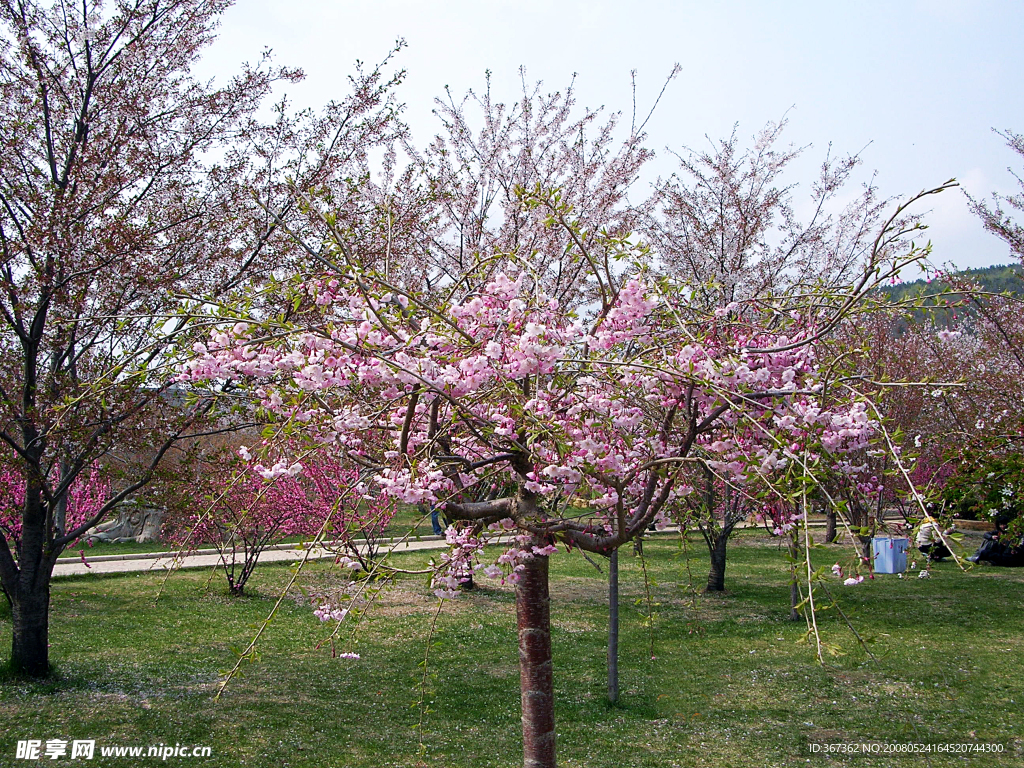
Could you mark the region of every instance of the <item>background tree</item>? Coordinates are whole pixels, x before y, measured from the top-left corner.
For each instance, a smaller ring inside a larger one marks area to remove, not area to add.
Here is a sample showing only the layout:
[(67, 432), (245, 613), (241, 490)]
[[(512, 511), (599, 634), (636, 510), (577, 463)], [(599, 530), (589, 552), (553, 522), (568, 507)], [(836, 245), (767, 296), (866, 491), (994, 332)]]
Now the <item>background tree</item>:
[[(309, 193), (305, 203), (315, 214), (305, 224), (302, 236), (312, 246), (316, 240), (342, 243), (351, 262), (375, 271), (379, 279), (408, 290), (445, 290), (479, 267), (485, 255), (490, 275), (509, 269), (508, 264), (530, 262), (539, 282), (552, 297), (575, 306), (592, 299), (602, 290), (613, 294), (607, 277), (622, 278), (609, 262), (617, 247), (615, 237), (627, 237), (636, 231), (644, 202), (631, 201), (628, 195), (652, 153), (644, 144), (643, 126), (635, 121), (624, 132), (619, 113), (604, 117), (601, 110), (579, 110), (572, 84), (560, 91), (544, 92), (542, 83), (528, 84), (523, 70), (522, 94), (517, 101), (508, 104), (492, 97), (489, 78), (482, 95), (471, 91), (459, 98), (447, 93), (434, 110), (442, 126), (432, 141), (421, 147), (410, 136), (395, 137), (379, 167), (366, 166), (346, 185), (333, 184)], [(541, 189), (554, 194), (535, 196), (536, 205), (524, 205), (524, 197)]]
[[(993, 194), (991, 201), (976, 199), (968, 195), (974, 212), (978, 215), (986, 229), (1007, 243), (1012, 254), (1024, 263), (1024, 227), (1014, 219), (1011, 211), (1024, 211), (1024, 180), (1011, 167), (1010, 172), (1018, 183), (1021, 191), (1014, 195), (1005, 195)], [(1024, 157), (1024, 136), (1008, 131), (996, 131), (1017, 155)], [(1010, 210), (1004, 209), (1005, 204)]]
[[(109, 494), (110, 483), (97, 466), (92, 466), (88, 472), (79, 475), (68, 491), (63, 512), (67, 525), (76, 528), (84, 521), (92, 518), (105, 502)], [(21, 515), (24, 506), (25, 494), (24, 477), (10, 464), (0, 465), (0, 531), (16, 548), (20, 545), (22, 520)]]
[[(929, 396), (935, 385), (928, 386), (931, 375), (921, 355), (916, 330), (908, 327), (905, 320), (907, 308), (882, 301), (844, 324), (830, 341), (829, 358), (847, 363), (835, 373), (844, 386), (849, 386), (869, 397), (900, 450), (906, 450), (905, 435), (918, 436), (925, 430), (940, 429), (935, 400)], [(827, 480), (824, 492), (833, 502), (826, 504), (830, 518), (840, 517), (843, 530), (860, 537), (863, 556), (870, 556), (870, 540), (879, 525), (884, 525), (885, 506), (903, 506), (909, 490), (905, 480), (897, 469), (891, 452), (873, 446), (852, 460), (861, 471), (851, 474), (833, 474)], [(840, 526), (832, 525), (830, 541), (838, 531)]]
[(330, 540), (328, 545), (351, 563), (366, 571), (376, 562), (381, 548), (385, 543), (385, 534), (395, 514), (397, 506), (393, 499), (381, 494), (368, 480), (366, 470), (336, 455), (323, 452), (305, 459), (301, 476), (308, 484), (312, 499), (328, 511), (329, 522), (326, 532)]
[[(773, 307), (780, 312), (798, 312), (804, 296), (831, 291), (858, 280), (864, 265), (873, 259), (906, 256), (911, 245), (903, 236), (921, 227), (904, 206), (889, 220), (890, 201), (880, 199), (870, 183), (841, 208), (839, 203), (848, 193), (853, 173), (861, 161), (857, 155), (838, 159), (827, 153), (803, 203), (810, 215), (804, 222), (796, 215), (798, 185), (787, 177), (792, 163), (807, 149), (781, 145), (786, 120), (766, 125), (745, 148), (735, 130), (724, 140), (712, 141), (709, 151), (685, 150), (677, 155), (680, 170), (667, 179), (658, 181), (642, 229), (656, 256), (656, 268), (676, 290), (687, 291), (708, 311), (717, 311), (724, 323), (748, 306)], [(713, 558), (708, 587), (715, 590), (724, 571), (728, 540), (744, 509), (735, 506), (722, 522), (708, 508), (696, 518)], [(822, 347), (822, 365), (832, 365), (824, 353), (833, 346)], [(732, 495), (732, 502), (740, 503), (743, 495)]]
[(723, 592), (725, 588), (727, 542), (736, 526), (750, 516), (754, 500), (750, 497), (742, 486), (730, 483), (720, 478), (706, 465), (700, 465), (699, 473), (693, 473), (693, 491), (684, 497), (684, 504), (679, 523), (684, 527), (696, 525), (708, 547), (710, 559), (710, 567), (705, 592)]
[[(540, 286), (563, 306), (576, 305), (595, 296), (614, 272), (607, 267), (618, 239), (632, 235), (638, 229), (640, 207), (626, 197), (653, 153), (644, 143), (643, 124), (637, 124), (636, 115), (623, 139), (620, 113), (602, 119), (601, 110), (577, 111), (573, 86), (545, 95), (539, 82), (529, 87), (522, 69), (522, 96), (509, 106), (493, 99), (489, 80), (482, 96), (469, 91), (460, 101), (450, 95), (438, 100), (435, 112), (444, 128), (415, 160), (436, 194), (437, 216), (430, 247), (435, 273), (457, 281), (485, 255), (514, 254), (530, 260)], [(538, 195), (535, 206), (523, 206), (523, 192), (552, 191), (553, 196)], [(506, 260), (495, 258), (492, 271), (505, 269)], [(572, 228), (567, 226), (566, 211), (571, 211)], [(550, 226), (561, 217), (561, 226)], [(542, 253), (545, 259), (531, 258)]]
[[(796, 215), (798, 185), (787, 178), (787, 169), (807, 148), (780, 147), (786, 120), (765, 125), (748, 148), (742, 146), (735, 127), (729, 138), (711, 142), (711, 150), (700, 151), (688, 149), (676, 155), (680, 170), (667, 179), (659, 180), (652, 204), (655, 214), (647, 218), (643, 234), (658, 255), (658, 268), (682, 285), (692, 286), (708, 308), (723, 307), (734, 301), (793, 293), (815, 286), (841, 286), (856, 278), (864, 263), (870, 258), (891, 201), (879, 199), (873, 185), (868, 185), (847, 204), (838, 208), (839, 199), (847, 194), (853, 172), (862, 161), (856, 155), (838, 159), (827, 154), (802, 206), (811, 212), (806, 222)], [(888, 248), (909, 246), (898, 239), (887, 244)]]
[[(13, 614), (12, 668), (32, 676), (48, 673), (49, 579), (60, 551), (150, 479), (173, 444), (182, 437), (225, 425), (200, 426), (200, 418), (215, 412), (212, 397), (189, 400), (172, 388), (170, 368), (194, 339), (196, 321), (187, 297), (201, 295), (212, 301), (254, 273), (269, 278), (295, 249), (280, 231), (299, 214), (291, 184), (311, 185), (346, 172), (385, 130), (393, 114), (387, 95), (390, 82), (377, 70), (354, 78), (352, 95), (319, 115), (293, 114), (281, 102), (269, 123), (258, 122), (256, 112), (276, 82), (296, 80), (300, 73), (260, 62), (218, 88), (193, 81), (188, 70), (211, 39), (227, 0), (145, 0), (115, 4), (5, 0), (0, 3), (0, 132), (5, 148), (0, 160), (0, 391), (0, 438), (12, 451), (26, 488), (18, 546), (0, 532), (0, 577)], [(80, 475), (102, 457), (104, 466), (119, 465), (119, 480), (90, 518), (70, 525), (64, 513), (66, 497)]]
[[(860, 459), (864, 468), (861, 484), (848, 483), (832, 492), (844, 496), (847, 522), (863, 529), (865, 544), (887, 507), (899, 509), (909, 525), (925, 515), (922, 501), (944, 502), (944, 514), (970, 518), (1003, 508), (1000, 495), (1008, 486), (1001, 478), (1019, 455), (1024, 372), (1020, 351), (1024, 333), (1021, 327), (1020, 298), (1012, 280), (1013, 271), (1006, 269), (933, 274), (928, 281), (886, 287), (878, 293), (876, 312), (845, 325), (836, 342), (854, 364), (852, 385), (871, 397), (885, 423), (897, 453), (868, 451)], [(989, 281), (1008, 290), (996, 292)], [(983, 470), (984, 463), (992, 462), (993, 468)]]

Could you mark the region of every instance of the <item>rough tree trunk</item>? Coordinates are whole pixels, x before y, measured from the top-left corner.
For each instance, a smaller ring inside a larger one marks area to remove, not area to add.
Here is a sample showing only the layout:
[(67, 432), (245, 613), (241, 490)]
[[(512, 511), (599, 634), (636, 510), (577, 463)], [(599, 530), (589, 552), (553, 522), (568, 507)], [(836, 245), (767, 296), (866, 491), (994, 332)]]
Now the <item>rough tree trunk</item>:
[[(555, 729), (548, 579), (548, 558), (541, 556), (526, 560), (516, 587), (516, 599), (521, 685), (521, 698), (524, 768), (555, 768)], [(537, 541), (537, 546), (544, 546), (544, 542)]]
[(799, 586), (797, 580), (797, 561), (799, 557), (799, 545), (795, 538), (795, 534), (790, 533), (789, 554), (792, 559), (791, 570), (790, 597), (790, 614), (789, 619), (792, 621), (800, 621), (801, 615), (797, 607), (801, 601)]
[(48, 617), (50, 593), (50, 579), (58, 552), (47, 551), (46, 536), (47, 518), (40, 485), (31, 475), (26, 484), (26, 493), (20, 549), (15, 563), (11, 552), (5, 546), (0, 569), (5, 591), (11, 604), (13, 629), (10, 668), (16, 675), (40, 678), (49, 675), (48, 638)]
[(733, 525), (727, 525), (718, 531), (716, 536), (710, 533), (704, 537), (708, 545), (710, 557), (710, 567), (705, 592), (725, 592), (724, 578), (726, 569), (727, 543), (733, 529)]
[(618, 700), (619, 692), (618, 669), (619, 611), (619, 586), (618, 549), (611, 553), (609, 561), (609, 632), (607, 665), (608, 681), (608, 694), (609, 702), (615, 704)]
[(13, 636), (10, 668), (14, 674), (37, 678), (45, 677), (49, 673), (48, 642), (49, 579), (45, 578), (41, 584), (29, 590), (20, 589), (12, 597), (12, 612)]
[(870, 563), (873, 554), (872, 549), (872, 536), (858, 536), (858, 540), (860, 545), (860, 554), (863, 563)]
[(837, 514), (835, 509), (833, 506), (829, 505), (826, 515), (826, 522), (825, 543), (831, 543), (835, 541), (837, 533)]
[(714, 476), (706, 464), (703, 468), (705, 473), (705, 482), (704, 503), (707, 516), (707, 521), (698, 521), (698, 525), (709, 550), (710, 566), (705, 592), (725, 592), (724, 581), (726, 562), (726, 547), (735, 523), (728, 523), (731, 506), (729, 488), (727, 484), (724, 499), (725, 517), (720, 528), (715, 521), (715, 497)]

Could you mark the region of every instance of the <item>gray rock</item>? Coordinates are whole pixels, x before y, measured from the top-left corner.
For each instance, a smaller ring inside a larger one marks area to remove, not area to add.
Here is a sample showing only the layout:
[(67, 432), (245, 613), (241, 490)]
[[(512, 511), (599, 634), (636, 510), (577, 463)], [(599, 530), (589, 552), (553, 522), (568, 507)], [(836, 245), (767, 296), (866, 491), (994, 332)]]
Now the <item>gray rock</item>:
[(117, 516), (88, 530), (83, 537), (87, 543), (103, 542), (112, 543), (124, 543), (128, 542), (143, 543), (158, 541), (163, 520), (166, 513), (165, 509), (130, 499), (117, 507)]

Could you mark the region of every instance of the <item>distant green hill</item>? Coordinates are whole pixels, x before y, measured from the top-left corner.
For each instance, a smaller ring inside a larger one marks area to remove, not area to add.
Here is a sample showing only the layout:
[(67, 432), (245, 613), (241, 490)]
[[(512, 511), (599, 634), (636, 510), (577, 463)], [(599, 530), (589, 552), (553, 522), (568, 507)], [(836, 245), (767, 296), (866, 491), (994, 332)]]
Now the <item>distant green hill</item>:
[[(999, 293), (1009, 292), (1014, 295), (1024, 296), (1024, 269), (1019, 265), (998, 265), (989, 267), (966, 270), (954, 273), (954, 277), (971, 280), (977, 283), (985, 292)], [(940, 279), (928, 281), (919, 279), (914, 281), (887, 286), (878, 289), (879, 293), (893, 301), (897, 301), (930, 295), (950, 290), (950, 284)]]
[[(920, 279), (915, 281), (880, 287), (875, 295), (893, 302), (910, 300), (942, 294), (941, 298), (923, 300), (923, 306), (910, 311), (914, 323), (929, 322), (936, 328), (950, 327), (957, 324), (959, 320), (976, 316), (976, 309), (971, 306), (960, 306), (948, 307), (948, 304), (957, 304), (964, 297), (960, 294), (951, 292), (951, 285), (943, 279), (928, 280)], [(1024, 298), (1024, 269), (1019, 265), (999, 265), (990, 267), (965, 270), (950, 276), (955, 281), (965, 279), (975, 282), (983, 291), (991, 293), (1007, 293)], [(905, 327), (902, 323), (896, 333), (902, 333)]]

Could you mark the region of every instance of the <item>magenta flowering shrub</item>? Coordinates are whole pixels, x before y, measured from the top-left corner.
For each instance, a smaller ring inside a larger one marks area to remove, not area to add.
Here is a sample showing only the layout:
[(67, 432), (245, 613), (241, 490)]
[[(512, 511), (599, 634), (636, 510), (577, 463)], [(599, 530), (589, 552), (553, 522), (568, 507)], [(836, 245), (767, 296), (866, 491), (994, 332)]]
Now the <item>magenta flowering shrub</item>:
[(242, 593), (258, 562), (261, 553), (269, 546), (290, 538), (311, 542), (322, 534), (328, 538), (321, 543), (337, 548), (345, 563), (358, 570), (376, 550), (378, 540), (394, 513), (394, 502), (369, 494), (365, 483), (360, 482), (359, 473), (328, 455), (313, 457), (304, 463), (280, 460), (268, 469), (259, 463), (245, 464), (245, 457), (252, 458), (249, 447), (243, 446), (238, 450), (242, 461), (209, 462), (204, 466), (201, 494), (194, 494), (194, 512), (172, 522), (171, 538), (182, 548), (193, 550), (207, 544), (218, 550), (229, 589), (234, 595)]
[(322, 453), (305, 458), (300, 477), (323, 511), (327, 524), (320, 540), (321, 544), (336, 549), (339, 564), (354, 571), (369, 571), (376, 559), (387, 529), (396, 512), (397, 500), (381, 494), (370, 478), (334, 454)]
[[(95, 515), (103, 507), (110, 495), (110, 483), (97, 466), (93, 465), (89, 471), (78, 476), (68, 488), (65, 521), (61, 531), (73, 530)], [(25, 499), (25, 481), (11, 466), (0, 466), (0, 530), (7, 539), (13, 543), (16, 551), (20, 551), (22, 516)]]

